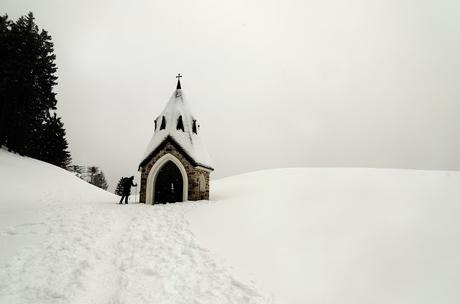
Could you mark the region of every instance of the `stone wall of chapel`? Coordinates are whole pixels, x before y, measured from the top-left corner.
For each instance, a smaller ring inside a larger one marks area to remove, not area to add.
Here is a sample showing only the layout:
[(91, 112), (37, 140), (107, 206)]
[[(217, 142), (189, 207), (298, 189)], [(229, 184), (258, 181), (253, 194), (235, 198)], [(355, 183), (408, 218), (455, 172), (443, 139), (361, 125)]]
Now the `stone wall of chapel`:
[[(209, 200), (209, 182), (210, 174), (208, 171), (198, 168), (193, 167), (190, 163), (171, 143), (167, 143), (164, 148), (159, 151), (147, 164), (140, 168), (141, 172), (140, 193), (140, 202), (145, 204), (146, 200), (146, 190), (148, 174), (153, 166), (160, 158), (169, 153), (176, 157), (180, 161), (184, 167), (187, 173), (188, 181), (188, 192), (187, 196), (189, 201), (204, 200)], [(200, 187), (199, 183), (200, 175), (203, 175), (205, 180), (205, 191), (200, 193)]]

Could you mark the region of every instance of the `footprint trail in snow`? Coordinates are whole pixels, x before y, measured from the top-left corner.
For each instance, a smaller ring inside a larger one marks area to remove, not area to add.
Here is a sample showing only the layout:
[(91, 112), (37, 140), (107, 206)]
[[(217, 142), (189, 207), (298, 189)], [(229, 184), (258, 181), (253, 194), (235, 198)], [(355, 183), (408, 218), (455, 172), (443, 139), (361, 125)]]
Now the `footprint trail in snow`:
[(216, 262), (211, 253), (197, 245), (186, 221), (180, 204), (153, 206), (138, 205), (116, 206), (112, 204), (86, 204), (78, 206), (62, 205), (49, 212), (44, 225), (45, 241), (35, 247), (23, 249), (12, 261), (0, 269), (0, 303), (72, 303), (77, 304), (99, 303), (103, 304), (154, 303), (176, 304), (181, 303), (248, 303), (252, 304), (272, 303), (271, 299), (252, 286), (235, 278), (228, 269)]

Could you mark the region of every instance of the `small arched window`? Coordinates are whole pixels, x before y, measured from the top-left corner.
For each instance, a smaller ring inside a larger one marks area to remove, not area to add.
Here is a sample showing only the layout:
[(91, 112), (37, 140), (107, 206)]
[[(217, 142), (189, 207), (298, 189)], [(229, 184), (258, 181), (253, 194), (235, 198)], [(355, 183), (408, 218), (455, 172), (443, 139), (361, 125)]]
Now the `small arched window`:
[(156, 131), (157, 127), (157, 119), (155, 119), (154, 122), (154, 131)]
[(161, 130), (165, 129), (166, 125), (166, 120), (164, 116), (162, 116), (162, 119), (160, 129)]
[(195, 120), (193, 120), (192, 131), (193, 133), (197, 134), (197, 128), (198, 130), (197, 121)]
[(176, 129), (179, 130), (185, 131), (184, 130), (184, 126), (182, 116), (180, 115), (177, 122), (177, 126)]

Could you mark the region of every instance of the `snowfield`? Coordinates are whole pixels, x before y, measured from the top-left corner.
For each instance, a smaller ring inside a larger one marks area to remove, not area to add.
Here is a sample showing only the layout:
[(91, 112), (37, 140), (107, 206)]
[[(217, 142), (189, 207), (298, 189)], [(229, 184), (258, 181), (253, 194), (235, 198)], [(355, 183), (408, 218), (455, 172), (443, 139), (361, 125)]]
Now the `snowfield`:
[(186, 216), (199, 243), (222, 257), (238, 271), (239, 277), (254, 277), (259, 286), (273, 294), (275, 303), (349, 303), (353, 304), (400, 303), (407, 304), (460, 303), (460, 172), (377, 169), (327, 168), (300, 168), (261, 171), (231, 177), (216, 181), (212, 185), (213, 201), (192, 209)]
[(159, 303), (271, 303), (271, 299), (258, 291), (251, 282), (247, 283), (236, 278), (226, 266), (218, 263), (210, 252), (196, 243), (183, 214), (185, 204), (176, 204), (157, 206), (135, 204), (129, 205), (117, 205), (118, 198), (75, 177), (71, 173), (39, 161), (14, 155), (0, 149), (0, 190), (2, 194), (0, 205), (0, 234), (2, 262), (0, 268), (0, 304), (37, 303), (110, 303), (114, 304)]
[(280, 169), (255, 172), (214, 181), (211, 185), (211, 201), (150, 206), (141, 204), (117, 205), (118, 197), (92, 186), (57, 167), (0, 150), (0, 303), (71, 303), (75, 304), (102, 303), (122, 304), (153, 303), (354, 303), (402, 303), (406, 304), (441, 303), (458, 303), (460, 299), (460, 172), (346, 168)]

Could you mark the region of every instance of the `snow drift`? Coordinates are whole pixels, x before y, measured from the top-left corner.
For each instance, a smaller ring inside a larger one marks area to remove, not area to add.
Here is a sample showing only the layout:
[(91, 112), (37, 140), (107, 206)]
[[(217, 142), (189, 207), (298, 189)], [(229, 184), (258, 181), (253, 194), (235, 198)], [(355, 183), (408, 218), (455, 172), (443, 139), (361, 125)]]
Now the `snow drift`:
[(283, 169), (262, 171), (221, 179), (211, 185), (212, 203), (195, 203), (186, 215), (199, 242), (225, 258), (229, 264), (236, 266), (239, 274), (254, 277), (261, 287), (273, 293), (276, 302), (296, 304), (313, 303), (414, 303), (459, 303), (460, 292), (460, 172), (377, 169), (323, 168), (306, 169)]
[[(66, 170), (44, 162), (10, 153), (0, 148), (0, 229), (2, 244), (0, 252), (0, 264), (22, 247), (43, 240), (44, 236), (38, 232), (43, 229), (43, 221), (47, 215), (48, 211), (62, 204), (70, 204), (95, 203), (116, 200), (116, 196), (92, 185), (78, 178)], [(31, 233), (21, 233), (21, 230), (30, 229)], [(14, 238), (4, 238), (9, 235), (14, 235)]]
[(215, 260), (211, 253), (196, 242), (183, 213), (187, 204), (175, 204), (156, 206), (138, 204), (118, 205), (116, 196), (94, 187), (63, 170), (42, 162), (0, 151), (0, 190), (2, 194), (0, 208), (1, 215), (0, 232), (0, 304), (56, 304), (66, 303), (79, 304), (98, 303), (129, 304), (156, 303), (175, 304), (184, 303), (219, 304), (242, 303), (260, 304), (271, 303), (271, 299), (258, 291), (251, 282), (245, 282), (234, 276), (230, 269)]
[(117, 197), (81, 180), (66, 171), (51, 165), (0, 150), (0, 304), (39, 303), (43, 304), (132, 303), (199, 303), (203, 304), (248, 303), (253, 304), (278, 303), (300, 304), (309, 303), (394, 303), (415, 304), (432, 303), (455, 304), (460, 298), (460, 172), (371, 169), (322, 168), (312, 169), (276, 169), (235, 176), (211, 182), (211, 202), (181, 203), (155, 206), (139, 204), (117, 205)]

